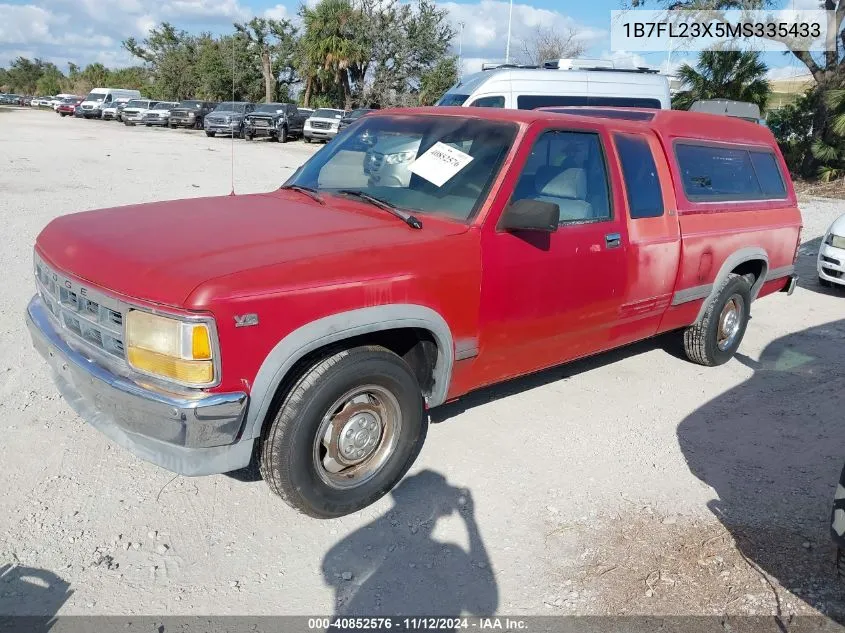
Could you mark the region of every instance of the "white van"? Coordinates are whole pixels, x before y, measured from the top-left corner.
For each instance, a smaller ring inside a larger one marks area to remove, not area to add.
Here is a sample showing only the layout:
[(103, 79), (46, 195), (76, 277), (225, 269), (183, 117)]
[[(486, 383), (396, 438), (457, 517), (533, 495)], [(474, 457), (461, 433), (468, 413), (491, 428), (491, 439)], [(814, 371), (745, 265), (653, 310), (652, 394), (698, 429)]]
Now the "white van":
[(668, 77), (648, 68), (616, 68), (610, 60), (561, 59), (544, 63), (543, 67), (504, 65), (484, 67), (482, 71), (465, 76), (437, 102), (437, 106), (494, 107), (517, 109), (531, 109), (554, 106), (607, 106), (671, 109)]
[(94, 88), (87, 96), (81, 105), (84, 118), (100, 118), (102, 108), (107, 107), (117, 98), (126, 98), (133, 99), (140, 98), (140, 92), (136, 90), (105, 88)]

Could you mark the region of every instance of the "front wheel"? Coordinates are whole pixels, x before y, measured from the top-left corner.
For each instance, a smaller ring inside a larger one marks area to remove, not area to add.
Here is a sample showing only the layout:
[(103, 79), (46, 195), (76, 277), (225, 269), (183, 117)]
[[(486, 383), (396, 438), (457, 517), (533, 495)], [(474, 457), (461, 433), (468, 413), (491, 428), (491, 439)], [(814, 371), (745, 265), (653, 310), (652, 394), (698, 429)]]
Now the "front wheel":
[(819, 285), (825, 288), (829, 288), (833, 285), (830, 281), (819, 276), (818, 279)]
[(287, 143), (288, 139), (288, 129), (286, 126), (282, 126), (278, 133), (277, 140), (281, 143)]
[(304, 141), (307, 143), (311, 143), (312, 141), (311, 137), (305, 136), (304, 137)]
[(731, 273), (722, 281), (716, 294), (709, 302), (701, 319), (684, 331), (684, 345), (687, 357), (695, 363), (707, 366), (716, 366), (726, 363), (736, 352), (744, 336), (750, 315), (751, 293), (751, 284), (746, 277)]
[(67, 114), (63, 112), (59, 114), (63, 118), (68, 115)]
[(243, 133), (243, 138), (247, 141), (252, 141), (254, 137), (253, 136), (253, 135), (245, 133), (244, 135)]
[(316, 363), (303, 373), (287, 395), (262, 439), (259, 452), (261, 475), (274, 493), (299, 512), (317, 518), (334, 518), (355, 512), (379, 500), (402, 478), (418, 455), (427, 433), (427, 424), (420, 387), (411, 369), (403, 359), (383, 347), (365, 346), (339, 352)]
[(216, 133), (211, 131), (206, 131), (206, 136), (209, 137), (214, 137)]

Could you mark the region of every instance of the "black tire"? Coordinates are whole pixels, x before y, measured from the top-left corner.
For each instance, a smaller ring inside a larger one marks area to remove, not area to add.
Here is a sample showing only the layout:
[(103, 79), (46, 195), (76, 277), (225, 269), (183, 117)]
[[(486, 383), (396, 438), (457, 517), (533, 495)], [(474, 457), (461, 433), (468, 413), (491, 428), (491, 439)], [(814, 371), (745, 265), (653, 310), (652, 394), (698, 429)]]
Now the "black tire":
[(279, 131), (277, 137), (277, 141), (281, 143), (288, 143), (288, 130), (287, 126), (283, 125)]
[(60, 115), (63, 119), (66, 115), (67, 117), (67, 114), (63, 112), (64, 113), (60, 113)]
[[(732, 358), (741, 343), (745, 333), (750, 315), (750, 298), (751, 284), (748, 278), (731, 273), (722, 281), (713, 299), (709, 302), (701, 319), (684, 330), (684, 346), (687, 357), (693, 362), (706, 366), (717, 366), (725, 363)], [(731, 339), (726, 339), (720, 347), (722, 313), (730, 301), (734, 301), (737, 315), (737, 329)]]
[[(427, 433), (427, 422), (420, 387), (410, 367), (398, 356), (383, 347), (367, 346), (338, 352), (315, 363), (300, 376), (285, 397), (274, 419), (265, 430), (258, 451), (260, 473), (272, 491), (297, 511), (315, 518), (334, 518), (355, 512), (373, 503), (389, 492), (408, 470), (418, 455)], [(322, 462), (315, 459), (315, 452), (321, 454), (316, 438), (331, 407), (352, 390), (365, 386), (373, 386), (391, 393), (401, 418), (392, 449), (384, 446), (386, 433), (380, 432), (378, 443), (371, 454), (375, 458), (382, 449), (384, 462), (357, 486), (337, 487), (326, 482)]]
[(232, 132), (234, 133), (232, 134), (236, 136), (236, 138), (242, 139), (246, 138), (245, 137), (244, 127), (240, 127), (237, 133)]
[(206, 131), (206, 136), (209, 137), (214, 137), (216, 133), (212, 131)]
[(124, 125), (127, 126), (131, 126), (132, 124), (128, 121), (124, 121)]
[(250, 134), (245, 133), (244, 132), (243, 137), (246, 141), (252, 141), (254, 137)]
[(825, 288), (829, 288), (833, 285), (832, 284), (829, 280), (823, 279), (820, 275), (818, 278), (819, 285)]
[(309, 145), (312, 141), (311, 137), (306, 136), (302, 137), (304, 138), (305, 143), (309, 143)]

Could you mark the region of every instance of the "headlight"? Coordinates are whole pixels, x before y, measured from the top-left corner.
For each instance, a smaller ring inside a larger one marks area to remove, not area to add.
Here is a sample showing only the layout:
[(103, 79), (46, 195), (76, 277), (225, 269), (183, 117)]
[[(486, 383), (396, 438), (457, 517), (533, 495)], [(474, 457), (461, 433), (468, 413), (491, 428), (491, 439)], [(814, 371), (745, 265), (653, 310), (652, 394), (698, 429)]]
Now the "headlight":
[(414, 159), (416, 155), (416, 151), (408, 151), (392, 154), (387, 154), (384, 159), (387, 164), (397, 164), (406, 162), (410, 161)]
[(185, 385), (198, 387), (212, 384), (215, 380), (210, 327), (205, 323), (187, 322), (138, 310), (131, 310), (126, 317), (126, 346), (128, 363), (133, 368), (146, 373), (178, 382)]
[(845, 249), (845, 237), (836, 235), (830, 232), (825, 239), (825, 243), (835, 248)]

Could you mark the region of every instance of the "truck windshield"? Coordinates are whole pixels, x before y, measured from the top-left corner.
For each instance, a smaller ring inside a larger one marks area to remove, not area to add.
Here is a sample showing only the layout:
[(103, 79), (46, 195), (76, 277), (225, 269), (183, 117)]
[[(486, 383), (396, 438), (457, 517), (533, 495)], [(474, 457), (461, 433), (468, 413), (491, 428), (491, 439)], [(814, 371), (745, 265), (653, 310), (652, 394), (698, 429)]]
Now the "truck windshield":
[(223, 102), (216, 106), (215, 110), (221, 112), (225, 111), (242, 112), (245, 110), (245, 103), (229, 102)]
[(106, 95), (107, 94), (99, 92), (92, 92), (87, 95), (85, 101), (103, 101)]
[(439, 106), (461, 106), (469, 98), (468, 94), (447, 93), (434, 105)]
[(397, 208), (418, 213), (442, 214), (463, 221), (470, 219), (482, 204), (493, 181), (514, 142), (518, 127), (512, 123), (451, 116), (435, 116), (369, 115), (339, 134), (334, 141), (317, 153), (285, 183), (329, 194), (352, 190), (377, 198)]

